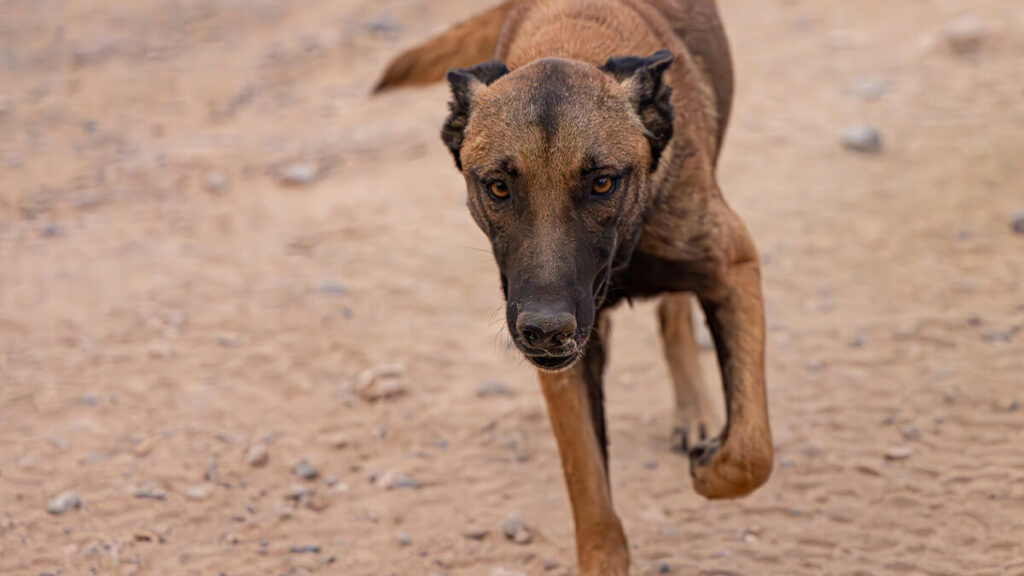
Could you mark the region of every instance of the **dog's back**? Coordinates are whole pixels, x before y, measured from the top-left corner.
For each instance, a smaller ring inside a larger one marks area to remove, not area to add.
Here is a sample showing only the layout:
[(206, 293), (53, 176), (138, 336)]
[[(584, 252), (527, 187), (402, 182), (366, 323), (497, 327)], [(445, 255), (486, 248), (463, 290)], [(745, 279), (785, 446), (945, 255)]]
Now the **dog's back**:
[[(732, 65), (728, 45), (715, 0), (508, 0), (399, 55), (391, 63), (376, 86), (376, 91), (441, 81), (447, 69), (467, 66), (494, 58), (507, 60), (510, 68), (544, 57), (561, 56), (602, 63), (610, 55), (649, 53), (665, 48), (678, 52), (684, 50), (701, 74), (700, 85), (713, 95), (713, 114), (717, 137), (716, 148), (720, 147), (730, 114), (733, 89)], [(614, 30), (622, 32), (615, 37), (607, 36)]]

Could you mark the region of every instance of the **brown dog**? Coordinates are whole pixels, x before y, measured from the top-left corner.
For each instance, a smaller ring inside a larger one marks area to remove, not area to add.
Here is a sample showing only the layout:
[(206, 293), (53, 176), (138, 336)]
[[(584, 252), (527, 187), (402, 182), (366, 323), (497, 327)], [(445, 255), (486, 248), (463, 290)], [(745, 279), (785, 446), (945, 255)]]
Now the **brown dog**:
[[(578, 558), (583, 576), (628, 574), (628, 551), (624, 533), (610, 499), (602, 381), (609, 327), (606, 311), (623, 299), (661, 295), (660, 319), (665, 349), (675, 383), (678, 445), (689, 454), (695, 490), (709, 498), (739, 498), (763, 484), (771, 473), (773, 454), (764, 383), (764, 325), (758, 256), (745, 226), (726, 204), (716, 183), (715, 166), (732, 104), (732, 68), (727, 44), (714, 0), (512, 0), (490, 10), (399, 56), (385, 72), (377, 90), (440, 80), (449, 68), (490, 60), (472, 67), (447, 71), (454, 99), (441, 135), (466, 179), (470, 212), (491, 241), (506, 298), (508, 328), (519, 350), (536, 366), (559, 447), (575, 519)], [(724, 384), (727, 422), (722, 430), (701, 373), (691, 322), (691, 293), (696, 295), (705, 312), (716, 348)]]

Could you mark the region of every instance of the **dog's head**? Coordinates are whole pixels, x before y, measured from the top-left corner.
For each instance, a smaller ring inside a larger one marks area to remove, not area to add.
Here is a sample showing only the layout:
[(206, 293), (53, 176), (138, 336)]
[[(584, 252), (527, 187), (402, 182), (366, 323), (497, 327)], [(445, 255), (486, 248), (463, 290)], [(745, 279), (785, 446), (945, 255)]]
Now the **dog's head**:
[(648, 180), (672, 134), (672, 109), (669, 89), (662, 76), (674, 58), (665, 50), (646, 58), (612, 58), (602, 67), (571, 60), (542, 59), (510, 72), (503, 63), (494, 61), (447, 73), (454, 99), (441, 135), (466, 179), (470, 212), (491, 241), (505, 294), (508, 328), (517, 346), (532, 363), (545, 370), (568, 368), (581, 355), (607, 289), (613, 269), (626, 263), (637, 241), (649, 195)]

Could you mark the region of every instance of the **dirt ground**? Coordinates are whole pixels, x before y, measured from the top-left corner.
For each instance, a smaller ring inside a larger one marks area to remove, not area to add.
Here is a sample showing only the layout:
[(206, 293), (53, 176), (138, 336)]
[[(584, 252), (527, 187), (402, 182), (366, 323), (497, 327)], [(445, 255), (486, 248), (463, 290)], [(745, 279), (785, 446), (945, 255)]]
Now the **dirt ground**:
[[(367, 91), (390, 56), (478, 8), (469, 0), (137, 0), (0, 0), (0, 574), (263, 574), (428, 575), (574, 574), (572, 527), (558, 459), (533, 371), (507, 347), (498, 279), (486, 242), (464, 209), (464, 187), (437, 135), (448, 95), (441, 85), (369, 99)], [(629, 536), (636, 574), (767, 575), (1024, 575), (1024, 302), (1024, 239), (1009, 223), (1024, 203), (1024, 3), (1018, 0), (720, 0), (736, 57), (738, 95), (719, 175), (724, 192), (752, 229), (762, 254), (769, 329), (768, 371), (778, 462), (770, 484), (742, 502), (707, 502), (691, 491), (687, 460), (669, 451), (671, 388), (658, 346), (651, 302), (617, 311), (607, 392), (615, 499)], [(841, 148), (841, 130), (865, 122), (883, 132), (883, 153), (868, 156)], [(982, 24), (980, 47), (972, 56), (951, 51), (945, 28), (966, 14)], [(382, 381), (376, 402), (353, 391), (361, 373), (398, 362), (401, 374)], [(500, 525), (518, 513), (533, 535), (526, 545), (505, 540)], [(82, 506), (51, 515), (52, 497), (74, 489)], [(318, 468), (318, 478), (302, 479), (293, 471), (302, 459)]]

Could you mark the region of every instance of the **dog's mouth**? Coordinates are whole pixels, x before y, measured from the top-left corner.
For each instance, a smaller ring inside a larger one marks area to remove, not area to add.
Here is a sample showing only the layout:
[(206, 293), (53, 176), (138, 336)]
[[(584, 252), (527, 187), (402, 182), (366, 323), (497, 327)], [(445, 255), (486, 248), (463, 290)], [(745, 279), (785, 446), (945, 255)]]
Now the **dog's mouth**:
[(559, 371), (569, 367), (575, 363), (579, 358), (579, 354), (574, 353), (563, 356), (535, 355), (525, 354), (525, 357), (533, 364), (542, 370), (551, 371)]

